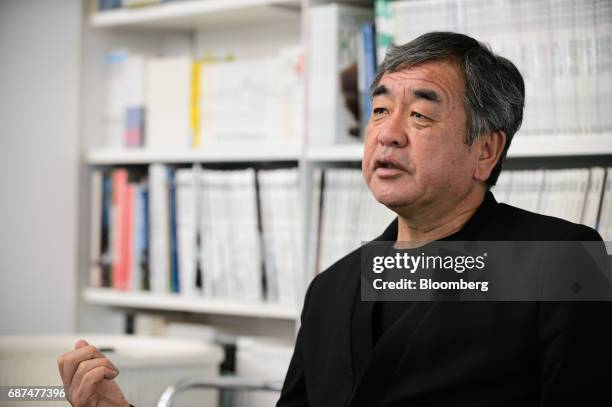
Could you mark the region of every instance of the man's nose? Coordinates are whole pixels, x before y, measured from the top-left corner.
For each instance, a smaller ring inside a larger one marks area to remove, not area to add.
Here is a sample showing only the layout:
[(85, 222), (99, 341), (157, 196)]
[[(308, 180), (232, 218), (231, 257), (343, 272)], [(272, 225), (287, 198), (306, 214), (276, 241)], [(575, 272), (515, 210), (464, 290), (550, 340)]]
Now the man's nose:
[(393, 115), (389, 116), (381, 128), (378, 135), (378, 141), (381, 145), (401, 148), (406, 146), (408, 143), (408, 137), (402, 125), (402, 120), (400, 112), (395, 112)]

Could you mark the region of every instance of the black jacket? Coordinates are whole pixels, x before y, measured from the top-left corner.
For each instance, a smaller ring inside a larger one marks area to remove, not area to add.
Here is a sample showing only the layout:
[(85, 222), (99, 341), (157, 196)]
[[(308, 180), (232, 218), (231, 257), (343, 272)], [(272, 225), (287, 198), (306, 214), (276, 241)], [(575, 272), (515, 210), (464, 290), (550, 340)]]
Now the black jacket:
[[(369, 406), (612, 406), (612, 302), (415, 302), (380, 338), (373, 347), (371, 338), (373, 302), (359, 301), (360, 255), (359, 249), (341, 259), (314, 279), (307, 290), (294, 352), (277, 407), (310, 406), (314, 407)], [(536, 214), (496, 202), (492, 194), (488, 192), (482, 205), (457, 236), (460, 240), (569, 241), (601, 241), (600, 236), (592, 229), (555, 218)], [(398, 233), (396, 219), (377, 240), (395, 241)]]

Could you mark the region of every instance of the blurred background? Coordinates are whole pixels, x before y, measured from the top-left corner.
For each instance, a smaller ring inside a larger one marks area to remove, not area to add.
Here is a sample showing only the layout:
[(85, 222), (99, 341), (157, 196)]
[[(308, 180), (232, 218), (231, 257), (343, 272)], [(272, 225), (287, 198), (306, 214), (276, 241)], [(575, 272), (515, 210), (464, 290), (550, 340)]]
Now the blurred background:
[(266, 391), (192, 390), (177, 398), (177, 405), (273, 406), (291, 356), (305, 290), (311, 279), (338, 259), (382, 232), (394, 215), (372, 199), (360, 175), (363, 129), (369, 117), (368, 87), (389, 46), (404, 43), (427, 31), (460, 31), (486, 43), (516, 64), (526, 80), (526, 105), (523, 126), (516, 135), (494, 194), (499, 201), (592, 226), (609, 242), (612, 238), (612, 2), (605, 0), (403, 0), (399, 1), (213, 0), (0, 0), (0, 285), (0, 386), (61, 385), (55, 359), (81, 337), (102, 348), (122, 372), (117, 379), (131, 402), (137, 406), (154, 405), (166, 387), (185, 377), (200, 377), (200, 385), (229, 388), (246, 387)]

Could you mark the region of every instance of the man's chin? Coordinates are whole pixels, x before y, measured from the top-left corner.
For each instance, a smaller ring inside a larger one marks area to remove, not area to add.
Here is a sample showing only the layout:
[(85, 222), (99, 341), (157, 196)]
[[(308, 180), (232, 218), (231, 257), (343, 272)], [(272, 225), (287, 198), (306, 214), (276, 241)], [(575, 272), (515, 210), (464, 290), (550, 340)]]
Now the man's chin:
[(374, 192), (373, 194), (376, 200), (390, 209), (394, 211), (410, 205), (412, 200), (405, 196), (402, 196), (396, 193), (398, 192), (392, 193), (384, 193), (382, 192), (378, 194)]

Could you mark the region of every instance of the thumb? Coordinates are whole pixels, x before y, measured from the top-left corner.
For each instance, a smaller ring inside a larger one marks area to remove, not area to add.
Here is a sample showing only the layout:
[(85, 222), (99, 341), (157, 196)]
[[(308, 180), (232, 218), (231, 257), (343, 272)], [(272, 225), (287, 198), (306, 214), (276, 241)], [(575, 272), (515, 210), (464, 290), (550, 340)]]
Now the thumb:
[(75, 344), (75, 349), (78, 349), (89, 345), (88, 342), (83, 339), (79, 339)]

